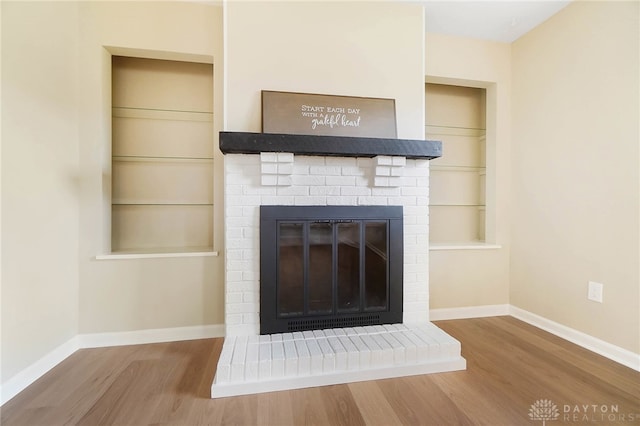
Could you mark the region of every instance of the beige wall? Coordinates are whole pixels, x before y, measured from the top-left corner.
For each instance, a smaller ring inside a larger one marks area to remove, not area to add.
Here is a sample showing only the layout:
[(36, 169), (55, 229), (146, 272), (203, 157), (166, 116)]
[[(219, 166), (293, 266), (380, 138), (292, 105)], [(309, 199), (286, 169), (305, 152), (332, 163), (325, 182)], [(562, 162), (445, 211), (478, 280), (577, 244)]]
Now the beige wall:
[[(513, 44), (513, 139), (512, 190), (513, 222), (511, 267), (511, 304), (640, 354), (639, 198), (640, 194), (639, 171), (639, 28), (640, 4), (636, 2), (579, 2), (573, 3), (539, 27)], [(587, 301), (587, 284), (590, 279), (604, 284), (604, 304)]]
[[(110, 52), (172, 59), (213, 61), (215, 130), (222, 129), (223, 88), (227, 87), (227, 130), (260, 131), (260, 90), (268, 89), (396, 98), (400, 138), (421, 138), (424, 131), (424, 81), (487, 87), (487, 100), (497, 108), (487, 111), (488, 136), (495, 142), (487, 151), (488, 174), (488, 237), (502, 248), (431, 252), (431, 308), (509, 303), (639, 353), (639, 258), (638, 39), (638, 3), (575, 3), (513, 45), (428, 34), (425, 47), (422, 12), (417, 5), (370, 3), (238, 3), (228, 4), (226, 23), (227, 81), (223, 87), (222, 7), (192, 2), (1, 2), (2, 36), (2, 303), (2, 383), (77, 334), (223, 323), (222, 258), (209, 257), (96, 261), (94, 256), (108, 252), (110, 172)], [(216, 191), (215, 249), (223, 250), (221, 191)], [(604, 282), (604, 305), (586, 300), (587, 280)], [(222, 157), (216, 149), (215, 187), (220, 189)], [(513, 149), (511, 124), (513, 98)]]
[(2, 114), (1, 118), (2, 134), (2, 220), (1, 359), (2, 383), (78, 333), (78, 153), (77, 112), (78, 46), (77, 29), (78, 12), (76, 3), (48, 2), (2, 2)]
[(487, 168), (486, 183), (486, 239), (488, 244), (493, 244), (494, 248), (472, 248), (449, 250), (430, 249), (430, 275), (431, 309), (503, 304), (509, 303), (509, 268), (510, 220), (509, 205), (510, 185), (509, 181), (511, 132), (510, 113), (511, 91), (511, 48), (509, 44), (436, 34), (426, 32), (426, 82), (485, 88), (487, 92), (487, 108), (486, 112), (487, 136), (486, 161)]
[[(220, 130), (222, 119), (222, 7), (195, 3), (123, 2), (2, 2), (3, 111), (2, 208), (2, 383), (77, 334), (214, 324), (223, 323), (223, 271), (220, 258), (202, 257), (163, 259), (95, 260), (95, 256), (108, 253), (110, 237), (110, 53), (214, 63), (214, 126)], [(213, 247), (219, 250), (222, 240), (222, 196), (217, 193), (214, 199), (217, 219)], [(221, 185), (222, 157), (217, 151), (215, 185)]]
[(271, 90), (388, 98), (395, 98), (399, 138), (423, 139), (424, 129), (423, 14), (421, 6), (379, 2), (231, 2), (227, 3), (226, 22), (226, 129), (233, 131), (261, 131), (260, 90)]
[[(214, 134), (222, 127), (222, 7), (186, 2), (84, 2), (79, 6), (80, 16), (80, 105), (80, 161), (82, 165), (82, 195), (80, 207), (80, 333), (112, 332), (223, 323), (223, 274), (222, 259), (214, 257), (96, 260), (94, 256), (108, 253), (110, 216), (110, 114), (110, 53), (154, 58), (214, 62)], [(214, 250), (222, 250), (222, 212), (220, 188), (222, 167), (220, 151), (215, 148)], [(217, 148), (217, 136), (213, 142)]]

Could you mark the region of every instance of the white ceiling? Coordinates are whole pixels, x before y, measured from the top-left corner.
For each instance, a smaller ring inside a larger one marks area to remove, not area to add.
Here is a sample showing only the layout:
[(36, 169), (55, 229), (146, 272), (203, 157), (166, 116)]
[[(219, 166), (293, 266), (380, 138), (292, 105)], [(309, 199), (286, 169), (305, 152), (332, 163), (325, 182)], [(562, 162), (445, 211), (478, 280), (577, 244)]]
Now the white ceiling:
[(543, 22), (569, 4), (571, 0), (546, 0), (530, 1), (526, 0), (494, 1), (481, 0), (477, 1), (447, 0), (447, 1), (428, 0), (424, 2), (427, 32), (439, 33), (511, 43)]

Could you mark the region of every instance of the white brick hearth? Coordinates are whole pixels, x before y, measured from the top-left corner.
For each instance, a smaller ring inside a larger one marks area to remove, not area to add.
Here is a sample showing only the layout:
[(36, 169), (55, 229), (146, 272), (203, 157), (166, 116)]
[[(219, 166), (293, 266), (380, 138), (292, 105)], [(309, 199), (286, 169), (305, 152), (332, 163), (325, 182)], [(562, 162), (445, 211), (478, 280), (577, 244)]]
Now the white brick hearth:
[(325, 385), (465, 369), (466, 362), (460, 355), (460, 343), (431, 323), (426, 324), (409, 326), (399, 324), (276, 334), (261, 336), (257, 335), (230, 337), (225, 340), (212, 389), (212, 398)]
[[(212, 389), (212, 397), (218, 397), (364, 380), (464, 369), (466, 362), (460, 355), (460, 343), (429, 322), (428, 253), (428, 224), (429, 160), (382, 156), (371, 158), (317, 156), (301, 156), (288, 153), (270, 153), (265, 155), (247, 154), (225, 154), (225, 233), (226, 252), (225, 313), (226, 337)], [(403, 308), (403, 324), (259, 336), (260, 277), (259, 205), (318, 206), (347, 206), (387, 205), (403, 206), (404, 223)]]

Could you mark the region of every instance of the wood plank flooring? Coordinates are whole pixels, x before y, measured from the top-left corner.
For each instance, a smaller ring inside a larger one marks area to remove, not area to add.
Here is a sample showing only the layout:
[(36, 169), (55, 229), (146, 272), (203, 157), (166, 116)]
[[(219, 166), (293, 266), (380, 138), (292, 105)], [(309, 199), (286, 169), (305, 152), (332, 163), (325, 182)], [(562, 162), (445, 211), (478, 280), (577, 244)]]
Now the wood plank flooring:
[(468, 366), (466, 371), (426, 375), (218, 399), (209, 399), (211, 383), (222, 346), (222, 338), (169, 343), (79, 350), (1, 408), (0, 424), (4, 426), (67, 425), (403, 425), (542, 425), (542, 420), (529, 419), (529, 409), (539, 400), (549, 400), (557, 406), (559, 417), (547, 425), (610, 424), (640, 424), (640, 373), (634, 371), (511, 317), (493, 317), (436, 322), (438, 326), (459, 340)]

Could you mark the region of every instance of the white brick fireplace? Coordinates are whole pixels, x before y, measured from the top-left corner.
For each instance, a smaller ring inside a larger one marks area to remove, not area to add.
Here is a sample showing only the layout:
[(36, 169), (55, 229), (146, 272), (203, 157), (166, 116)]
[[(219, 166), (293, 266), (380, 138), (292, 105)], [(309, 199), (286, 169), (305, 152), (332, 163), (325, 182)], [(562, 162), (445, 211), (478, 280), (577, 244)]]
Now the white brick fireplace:
[[(379, 155), (372, 157), (310, 155), (295, 155), (289, 152), (264, 152), (260, 154), (226, 153), (224, 165), (226, 247), (225, 322), (227, 336), (212, 389), (212, 396), (216, 397), (404, 375), (465, 369), (465, 361), (460, 355), (460, 344), (429, 322), (428, 238), (429, 164), (428, 159), (407, 159), (402, 156)], [(403, 324), (260, 336), (260, 307), (259, 209), (261, 205), (310, 206), (349, 206), (388, 205), (403, 206), (404, 221)], [(363, 346), (367, 354), (366, 359), (359, 354), (358, 346)], [(373, 347), (366, 348), (368, 340), (379, 342)]]

